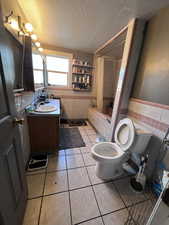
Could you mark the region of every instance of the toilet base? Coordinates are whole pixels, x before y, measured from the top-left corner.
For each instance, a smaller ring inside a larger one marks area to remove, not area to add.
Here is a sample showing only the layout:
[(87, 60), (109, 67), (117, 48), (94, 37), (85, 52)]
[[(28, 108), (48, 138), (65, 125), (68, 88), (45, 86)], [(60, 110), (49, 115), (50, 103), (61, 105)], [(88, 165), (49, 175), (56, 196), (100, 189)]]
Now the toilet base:
[(100, 179), (107, 180), (114, 179), (122, 175), (123, 173), (123, 169), (121, 165), (116, 166), (118, 167), (113, 167), (115, 166), (111, 164), (113, 163), (105, 163), (107, 164), (98, 162), (96, 164), (96, 169), (95, 167), (96, 173), (96, 174)]

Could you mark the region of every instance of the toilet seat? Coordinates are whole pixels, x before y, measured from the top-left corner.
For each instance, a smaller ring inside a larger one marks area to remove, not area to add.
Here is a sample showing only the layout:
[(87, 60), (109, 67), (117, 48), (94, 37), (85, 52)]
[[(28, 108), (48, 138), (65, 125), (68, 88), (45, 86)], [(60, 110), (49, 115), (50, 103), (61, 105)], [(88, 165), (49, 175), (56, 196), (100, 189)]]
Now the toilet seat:
[(108, 161), (113, 159), (114, 160), (121, 157), (124, 153), (126, 151), (131, 147), (134, 141), (135, 135), (135, 128), (133, 123), (130, 119), (126, 118), (124, 119), (119, 121), (119, 123), (117, 124), (114, 137), (115, 141), (114, 143), (110, 142), (104, 142), (95, 144), (92, 148), (93, 157), (97, 160), (101, 160), (100, 159)]
[(112, 159), (116, 159), (122, 156), (124, 153), (121, 149), (116, 143), (108, 142), (101, 142), (103, 143), (98, 143), (93, 146), (92, 149), (93, 156), (95, 160), (103, 159), (102, 160), (102, 161), (106, 160), (106, 162), (110, 160), (111, 161)]
[(121, 149), (121, 150), (125, 152), (126, 151), (131, 147), (134, 141), (135, 137), (135, 128), (133, 123), (130, 119), (126, 118), (124, 119), (119, 121), (119, 123), (118, 123), (116, 128), (114, 137), (115, 141), (115, 142)]

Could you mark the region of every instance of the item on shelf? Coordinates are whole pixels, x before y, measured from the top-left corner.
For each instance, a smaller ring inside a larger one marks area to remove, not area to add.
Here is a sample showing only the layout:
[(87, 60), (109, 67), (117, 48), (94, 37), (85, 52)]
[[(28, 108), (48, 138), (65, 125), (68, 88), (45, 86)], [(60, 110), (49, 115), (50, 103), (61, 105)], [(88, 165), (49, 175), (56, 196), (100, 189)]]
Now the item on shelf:
[(89, 91), (91, 90), (92, 78), (92, 71), (93, 67), (89, 65), (90, 64), (86, 61), (82, 61), (78, 59), (73, 59), (72, 72), (72, 84), (73, 90), (78, 91)]

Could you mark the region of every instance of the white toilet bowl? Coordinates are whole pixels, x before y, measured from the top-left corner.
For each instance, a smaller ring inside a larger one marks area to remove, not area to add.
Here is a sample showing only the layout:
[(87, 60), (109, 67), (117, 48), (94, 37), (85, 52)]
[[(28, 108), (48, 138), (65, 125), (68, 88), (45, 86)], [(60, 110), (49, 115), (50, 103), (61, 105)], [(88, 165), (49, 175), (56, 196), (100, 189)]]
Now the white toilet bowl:
[(94, 145), (92, 148), (92, 155), (93, 157), (96, 161), (96, 175), (102, 179), (110, 179), (113, 177), (120, 176), (120, 175), (122, 172), (122, 162), (124, 153), (118, 145), (114, 143), (110, 142), (102, 142), (104, 143), (99, 143)]
[[(109, 142), (105, 142), (99, 143), (94, 145), (91, 150), (92, 154), (92, 156), (96, 161), (96, 175), (100, 178), (105, 180), (114, 178), (119, 176), (123, 173), (122, 165), (128, 158), (128, 154), (125, 154), (130, 150), (136, 148), (142, 151), (144, 151), (147, 145), (148, 144), (141, 144), (144, 143), (148, 143), (149, 139), (150, 139), (151, 135), (146, 133), (146, 136), (143, 131), (140, 135), (141, 135), (142, 139), (139, 139), (137, 134), (137, 139), (135, 136), (135, 128), (133, 122), (129, 119), (127, 118), (120, 121), (119, 122), (116, 127), (114, 138), (115, 139), (115, 143)], [(133, 146), (134, 143), (134, 148)]]

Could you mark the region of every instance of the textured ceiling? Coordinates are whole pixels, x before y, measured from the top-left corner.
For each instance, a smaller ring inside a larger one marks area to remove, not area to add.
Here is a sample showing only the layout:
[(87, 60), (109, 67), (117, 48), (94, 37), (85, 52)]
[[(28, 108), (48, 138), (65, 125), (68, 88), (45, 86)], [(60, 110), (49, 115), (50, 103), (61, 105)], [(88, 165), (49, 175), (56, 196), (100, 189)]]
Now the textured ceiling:
[(67, 48), (85, 51), (88, 52), (93, 52), (101, 45), (108, 40), (122, 28), (126, 25), (131, 18), (136, 17), (140, 17), (144, 18), (151, 15), (159, 9), (169, 4), (169, 0), (18, 0), (19, 3), (28, 20), (32, 23), (41, 42), (50, 45)]

